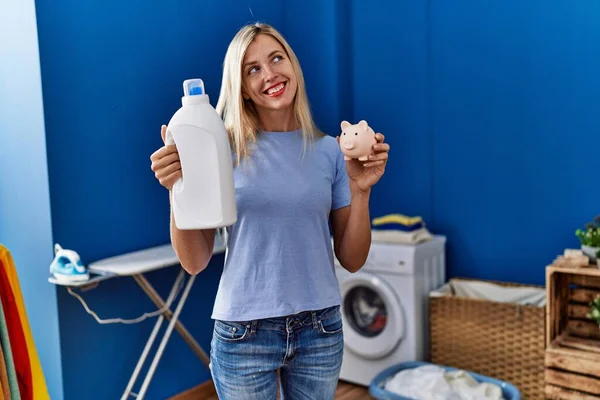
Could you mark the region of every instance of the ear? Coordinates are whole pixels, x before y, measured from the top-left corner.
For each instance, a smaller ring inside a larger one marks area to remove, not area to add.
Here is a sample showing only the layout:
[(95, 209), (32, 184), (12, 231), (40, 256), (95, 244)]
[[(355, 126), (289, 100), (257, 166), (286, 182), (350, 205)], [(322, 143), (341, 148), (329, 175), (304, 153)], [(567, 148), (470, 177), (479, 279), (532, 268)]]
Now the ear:
[(242, 84), (241, 91), (242, 96), (244, 100), (249, 100), (250, 98), (250, 97), (245, 87), (246, 86)]
[(344, 120), (344, 121), (341, 122), (341, 128), (342, 130), (352, 125), (349, 122)]
[(368, 127), (368, 125), (366, 121), (365, 120), (361, 120), (358, 124), (358, 126), (362, 129), (367, 129)]

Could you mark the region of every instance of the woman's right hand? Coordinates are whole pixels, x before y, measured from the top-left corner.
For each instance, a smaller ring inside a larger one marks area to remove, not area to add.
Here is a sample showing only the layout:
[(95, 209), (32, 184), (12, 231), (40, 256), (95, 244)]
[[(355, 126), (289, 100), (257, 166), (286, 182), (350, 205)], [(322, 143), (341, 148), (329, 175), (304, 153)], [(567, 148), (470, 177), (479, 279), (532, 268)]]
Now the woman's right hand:
[[(178, 152), (175, 145), (165, 145), (153, 153), (150, 158), (152, 162), (151, 168), (160, 184), (169, 190), (171, 190), (175, 182), (182, 177), (182, 171)], [(164, 143), (167, 129), (166, 125), (162, 125), (161, 130), (161, 136)]]

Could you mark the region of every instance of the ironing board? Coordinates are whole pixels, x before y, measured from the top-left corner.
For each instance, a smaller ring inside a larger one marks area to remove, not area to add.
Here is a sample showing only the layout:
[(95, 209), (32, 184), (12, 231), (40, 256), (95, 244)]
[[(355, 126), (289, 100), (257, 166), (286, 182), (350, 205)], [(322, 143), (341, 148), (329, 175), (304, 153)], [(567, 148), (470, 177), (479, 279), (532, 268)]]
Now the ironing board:
[[(131, 396), (139, 399), (143, 399), (172, 332), (174, 328), (208, 369), (209, 363), (209, 357), (199, 344), (179, 320), (179, 316), (195, 280), (196, 276), (190, 275), (173, 313), (169, 307), (165, 308), (158, 318), (123, 394), (121, 400), (127, 399)], [(90, 279), (83, 282), (62, 282), (50, 277), (49, 281), (55, 284), (82, 288), (95, 285), (104, 280), (124, 276), (131, 276), (156, 306), (159, 310), (166, 306), (165, 302), (144, 276), (144, 273), (167, 267), (179, 265), (179, 261), (171, 244), (168, 244), (105, 259), (89, 264), (88, 269)], [(165, 319), (169, 321), (169, 323), (138, 393), (133, 393), (133, 387), (140, 373), (142, 367)], [(168, 299), (173, 298), (177, 294), (179, 286), (188, 274), (181, 268), (170, 292)], [(216, 235), (213, 255), (225, 252), (225, 244), (223, 239), (220, 235)]]

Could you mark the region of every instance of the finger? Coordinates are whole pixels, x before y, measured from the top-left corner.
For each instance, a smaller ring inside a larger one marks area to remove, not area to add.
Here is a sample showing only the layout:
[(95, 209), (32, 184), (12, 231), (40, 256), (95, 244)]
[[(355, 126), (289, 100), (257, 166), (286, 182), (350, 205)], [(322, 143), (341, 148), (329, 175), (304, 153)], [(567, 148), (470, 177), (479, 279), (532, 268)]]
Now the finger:
[(156, 171), (160, 170), (173, 163), (178, 162), (180, 161), (178, 153), (174, 152), (169, 154), (168, 154), (152, 162), (151, 169), (156, 172)]
[(156, 161), (165, 156), (175, 151), (176, 149), (172, 146), (162, 146), (153, 153), (151, 154), (150, 158), (152, 161)]
[(181, 171), (177, 171), (160, 180), (161, 185), (162, 185), (170, 190), (171, 190), (173, 186), (182, 176), (182, 175)]
[(388, 143), (376, 143), (378, 144), (373, 145), (373, 149), (377, 152), (389, 152), (390, 147)]
[(366, 168), (369, 168), (384, 165), (385, 163), (385, 161), (370, 161), (362, 165)]
[(161, 168), (175, 161), (179, 161), (179, 156), (177, 151), (172, 151), (164, 148), (160, 151), (156, 151), (150, 158), (152, 163), (152, 170), (156, 171), (156, 170)]
[(166, 135), (167, 127), (166, 125), (162, 125), (161, 128), (161, 137), (163, 141), (163, 143), (166, 143)]
[(388, 153), (384, 152), (382, 153), (378, 153), (370, 155), (369, 156), (369, 161), (384, 161), (388, 159)]
[(384, 141), (385, 137), (383, 134), (379, 133), (377, 133), (375, 137), (376, 137), (376, 140), (380, 143)]
[(160, 148), (153, 153), (150, 157), (150, 159), (154, 162), (158, 161), (167, 156), (173, 154), (178, 154), (177, 149), (174, 145), (167, 145)]
[(163, 168), (157, 170), (155, 173), (156, 178), (160, 179), (166, 177), (179, 170), (181, 170), (181, 165), (179, 161), (177, 161), (168, 165)]

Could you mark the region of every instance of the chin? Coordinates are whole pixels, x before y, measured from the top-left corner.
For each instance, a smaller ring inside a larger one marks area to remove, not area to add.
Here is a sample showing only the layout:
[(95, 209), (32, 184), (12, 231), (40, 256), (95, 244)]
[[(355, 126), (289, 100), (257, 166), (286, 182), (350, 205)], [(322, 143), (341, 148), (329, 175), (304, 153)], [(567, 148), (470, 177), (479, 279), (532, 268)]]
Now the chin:
[(292, 107), (293, 105), (293, 99), (291, 100), (286, 100), (278, 102), (269, 102), (265, 104), (265, 108), (273, 110), (284, 110)]
[(265, 109), (276, 111), (277, 110), (284, 110), (293, 106), (294, 102), (294, 97), (285, 96), (284, 98), (272, 99), (271, 98), (263, 99), (260, 106)]

